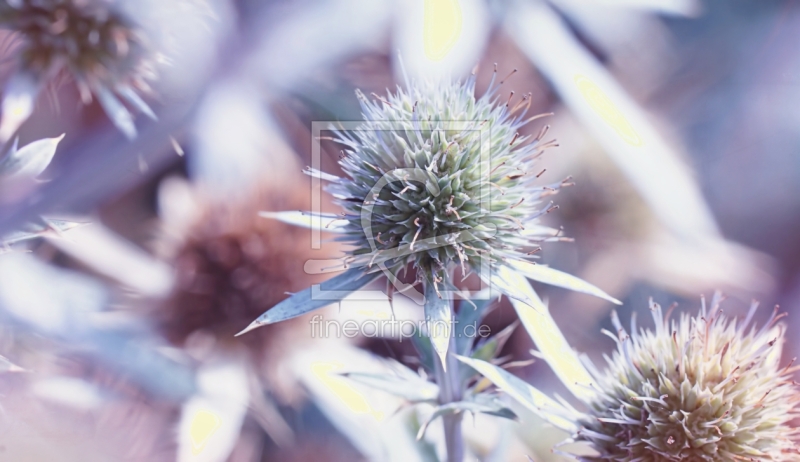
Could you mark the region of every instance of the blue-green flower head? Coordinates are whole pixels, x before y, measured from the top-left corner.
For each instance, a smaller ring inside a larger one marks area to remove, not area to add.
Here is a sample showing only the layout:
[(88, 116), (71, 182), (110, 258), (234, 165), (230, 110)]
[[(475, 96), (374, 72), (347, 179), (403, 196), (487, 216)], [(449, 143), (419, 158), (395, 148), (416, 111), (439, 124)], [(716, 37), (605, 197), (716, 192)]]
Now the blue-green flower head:
[[(452, 312), (448, 299), (465, 294), (458, 290), (458, 281), (474, 273), (495, 292), (528, 302), (531, 297), (509, 278), (514, 275), (598, 296), (614, 303), (620, 303), (600, 289), (573, 276), (531, 261), (544, 241), (563, 240), (559, 231), (536, 224), (539, 217), (556, 207), (546, 199), (571, 180), (542, 185), (540, 177), (545, 170), (536, 165), (545, 150), (556, 145), (554, 140), (544, 141), (549, 127), (544, 124), (534, 136), (522, 134), (524, 126), (544, 115), (529, 115), (531, 95), (515, 96), (514, 91), (500, 93), (504, 80), (496, 81), (496, 70), (485, 95), (475, 97), (475, 75), (464, 82), (428, 83), (405, 82), (407, 86), (385, 96), (368, 97), (357, 91), (365, 120), (336, 127), (334, 139), (343, 145), (339, 162), (345, 175), (341, 177), (309, 168), (306, 173), (328, 183), (327, 189), (345, 210), (340, 215), (327, 215), (323, 224), (311, 214), (300, 212), (262, 212), (262, 216), (338, 234), (338, 239), (350, 245), (342, 262), (330, 268), (345, 271), (316, 287), (293, 295), (258, 317), (240, 335), (263, 325), (293, 318), (330, 304), (332, 299), (358, 290), (381, 276), (386, 276), (392, 287), (404, 291), (420, 283), (424, 295), (426, 318), (449, 326)], [(434, 348), (444, 358), (450, 333), (447, 327), (434, 340)], [(398, 273), (409, 266), (416, 269), (417, 280), (407, 285), (398, 280)]]
[(520, 130), (537, 116), (529, 117), (530, 96), (514, 97), (513, 92), (498, 95), (501, 86), (493, 81), (484, 97), (476, 98), (474, 76), (465, 83), (414, 84), (383, 97), (370, 98), (357, 91), (365, 121), (356, 130), (338, 130), (338, 140), (344, 145), (340, 163), (347, 177), (335, 180), (329, 189), (344, 207), (347, 223), (343, 240), (353, 245), (351, 265), (367, 267), (369, 272), (385, 268), (395, 273), (410, 264), (414, 266), (426, 281), (446, 282), (450, 268), (460, 267), (462, 276), (485, 262), (491, 265), (503, 264), (507, 259), (525, 259), (537, 249), (542, 237), (525, 231), (553, 205), (542, 201), (545, 196), (555, 193), (562, 183), (544, 186), (535, 183), (542, 169), (535, 164), (545, 149), (556, 145), (554, 141), (542, 142), (548, 128), (544, 126), (536, 137), (521, 135)]

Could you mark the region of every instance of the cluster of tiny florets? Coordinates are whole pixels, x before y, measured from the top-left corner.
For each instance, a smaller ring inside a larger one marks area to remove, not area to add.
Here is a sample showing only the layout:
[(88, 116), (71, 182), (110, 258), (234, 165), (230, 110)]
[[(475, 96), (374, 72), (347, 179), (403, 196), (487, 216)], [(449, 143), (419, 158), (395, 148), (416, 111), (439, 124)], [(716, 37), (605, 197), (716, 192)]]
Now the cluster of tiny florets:
[(123, 13), (117, 0), (7, 0), (0, 3), (0, 27), (16, 32), (21, 40), (19, 52), (21, 69), (40, 79), (65, 66), (77, 82), (82, 91), (105, 87), (113, 89), (121, 85), (146, 88), (146, 81), (153, 76), (154, 58), (142, 28)]
[(482, 259), (494, 265), (510, 256), (520, 258), (537, 249), (536, 238), (525, 233), (525, 227), (551, 207), (540, 202), (542, 197), (555, 192), (562, 183), (536, 187), (531, 184), (543, 170), (534, 166), (541, 153), (555, 142), (542, 142), (547, 126), (535, 137), (521, 135), (518, 130), (538, 116), (525, 118), (530, 105), (530, 95), (500, 100), (494, 80), (486, 94), (480, 98), (474, 96), (475, 76), (464, 83), (414, 85), (383, 98), (376, 95), (371, 99), (358, 92), (365, 121), (357, 130), (338, 130), (338, 141), (345, 146), (339, 162), (349, 178), (336, 181), (330, 190), (344, 206), (349, 224), (345, 227), (346, 239), (356, 247), (350, 261), (356, 265), (387, 268), (394, 272), (413, 263), (420, 277), (435, 282), (447, 279), (447, 269), (452, 264), (461, 265), (463, 275), (471, 268), (480, 267)]
[(615, 318), (619, 348), (609, 360), (608, 372), (600, 377), (597, 396), (590, 404), (591, 409), (579, 433), (579, 439), (591, 442), (602, 454), (597, 460), (634, 462), (699, 461), (777, 461), (800, 460), (793, 444), (795, 430), (788, 424), (797, 414), (798, 389), (790, 378), (791, 364), (781, 367), (780, 362), (784, 325), (774, 322), (780, 317), (775, 314), (761, 330), (748, 326), (755, 304), (744, 324), (724, 317), (715, 300), (708, 314), (704, 308), (698, 317), (683, 316), (677, 321), (669, 322), (662, 318), (660, 306), (652, 304), (656, 327), (655, 332), (644, 331), (628, 336)]

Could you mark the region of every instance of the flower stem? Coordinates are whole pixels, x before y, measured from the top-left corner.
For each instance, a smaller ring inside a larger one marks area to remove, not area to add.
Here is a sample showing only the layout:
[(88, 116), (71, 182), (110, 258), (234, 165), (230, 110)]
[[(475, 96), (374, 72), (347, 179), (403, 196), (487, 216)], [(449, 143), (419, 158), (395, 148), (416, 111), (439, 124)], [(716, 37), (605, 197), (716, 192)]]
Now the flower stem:
[[(442, 405), (461, 400), (462, 396), (461, 383), (458, 370), (459, 364), (454, 355), (456, 347), (455, 342), (455, 333), (452, 328), (446, 361), (447, 365), (446, 370), (437, 355), (435, 362), (435, 375), (436, 381), (440, 388), (439, 404)], [(461, 427), (462, 413), (457, 413), (443, 415), (443, 420), (447, 457), (447, 462), (463, 462), (464, 456), (464, 446)]]

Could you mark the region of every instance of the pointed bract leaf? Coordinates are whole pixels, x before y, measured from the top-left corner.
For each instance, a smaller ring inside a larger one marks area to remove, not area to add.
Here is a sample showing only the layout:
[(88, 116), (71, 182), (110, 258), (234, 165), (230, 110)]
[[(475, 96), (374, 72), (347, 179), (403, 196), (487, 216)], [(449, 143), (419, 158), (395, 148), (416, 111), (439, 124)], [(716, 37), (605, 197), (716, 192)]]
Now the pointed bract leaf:
[(446, 369), (446, 360), (452, 329), (452, 315), (451, 300), (440, 298), (433, 283), (425, 283), (425, 303), (424, 307), (425, 319), (432, 345), (438, 356), (444, 368)]
[(349, 222), (346, 220), (327, 217), (323, 216), (318, 218), (309, 212), (291, 211), (271, 212), (267, 211), (259, 212), (259, 216), (278, 220), (288, 224), (311, 229), (316, 227), (323, 231), (335, 233), (339, 233), (343, 232), (343, 227)]
[(12, 176), (18, 178), (34, 178), (41, 174), (51, 162), (56, 151), (58, 145), (65, 135), (63, 134), (58, 137), (41, 139), (30, 143), (17, 150), (17, 140), (7, 155), (0, 162), (0, 175), (5, 176)]
[(13, 363), (8, 359), (0, 355), (0, 374), (4, 373), (13, 372), (23, 372), (26, 370)]
[(531, 305), (512, 299), (512, 304), (524, 326), (544, 358), (568, 389), (577, 397), (585, 401), (595, 395), (592, 387), (593, 379), (575, 352), (568, 343), (551, 316), (547, 307), (539, 298), (528, 282), (522, 275), (507, 267), (502, 267), (497, 270), (501, 277), (527, 295), (535, 303)]
[(421, 330), (416, 330), (416, 333), (410, 338), (419, 356), (420, 364), (429, 372), (433, 373), (435, 371), (435, 367), (434, 360), (435, 362), (433, 347), (429, 337), (425, 336)]
[(490, 361), (498, 355), (508, 339), (518, 325), (518, 322), (515, 322), (506, 327), (500, 332), (488, 339), (485, 339), (478, 344), (470, 356), (474, 358)]
[(417, 439), (421, 439), (429, 426), (435, 419), (441, 416), (466, 412), (470, 412), (474, 414), (480, 413), (504, 418), (513, 420), (517, 420), (517, 415), (494, 396), (487, 394), (478, 394), (466, 400), (445, 404), (438, 407), (421, 426), (417, 434)]
[[(497, 357), (505, 344), (519, 323), (516, 321), (502, 330), (502, 331), (488, 339), (484, 339), (475, 346), (474, 350), (464, 355), (475, 359), (479, 359), (490, 362)], [(462, 367), (459, 371), (463, 383), (467, 382), (478, 372), (468, 367)]]
[(351, 268), (343, 273), (319, 284), (297, 293), (282, 301), (260, 316), (236, 336), (241, 335), (260, 326), (290, 319), (310, 312), (328, 305), (343, 298), (379, 277), (382, 273), (365, 274), (362, 268)]
[(513, 420), (517, 420), (518, 418), (517, 414), (498, 398), (497, 394), (493, 393), (480, 393), (470, 397), (466, 402), (468, 405), (465, 409), (471, 412), (477, 412)]
[(41, 218), (35, 222), (30, 222), (25, 225), (22, 230), (10, 232), (0, 238), (0, 245), (6, 246), (10, 244), (41, 237), (49, 234), (55, 237), (61, 237), (63, 233), (75, 228), (89, 224), (87, 223)]
[[(497, 290), (511, 299), (517, 299), (523, 302), (531, 304), (535, 302), (527, 297), (528, 296), (517, 288), (511, 285), (500, 276), (498, 271), (492, 271), (490, 277), (487, 277), (480, 273), (477, 274), (485, 283), (489, 283), (493, 289)], [(499, 269), (503, 268), (501, 265)]]
[(341, 180), (341, 178), (331, 174), (315, 169), (311, 167), (306, 167), (302, 172), (307, 175), (318, 179), (333, 182), (337, 182)]
[(620, 301), (612, 297), (597, 287), (575, 276), (543, 265), (539, 265), (520, 260), (510, 260), (507, 261), (509, 266), (529, 278), (542, 283), (559, 287), (595, 296), (619, 305), (623, 304)]
[(52, 230), (58, 237), (63, 233), (76, 228), (90, 224), (89, 222), (78, 222), (56, 219), (47, 218), (43, 218), (47, 225), (49, 230)]
[(512, 374), (501, 368), (484, 361), (458, 356), (459, 360), (478, 371), (500, 389), (529, 409), (556, 427), (571, 433), (577, 431), (577, 426), (573, 423), (572, 412), (543, 393)]
[(457, 322), (455, 326), (457, 330), (456, 341), (457, 354), (467, 355), (471, 348), (472, 344), (481, 322), (491, 304), (492, 300), (488, 298), (488, 294), (477, 298), (482, 298), (473, 301), (474, 307), (472, 304), (465, 302), (460, 303), (459, 311), (456, 316)]
[(439, 392), (439, 386), (420, 377), (415, 374), (414, 378), (408, 377), (402, 377), (395, 375), (354, 372), (342, 374), (349, 379), (389, 393), (414, 403), (429, 401), (434, 401), (438, 398)]

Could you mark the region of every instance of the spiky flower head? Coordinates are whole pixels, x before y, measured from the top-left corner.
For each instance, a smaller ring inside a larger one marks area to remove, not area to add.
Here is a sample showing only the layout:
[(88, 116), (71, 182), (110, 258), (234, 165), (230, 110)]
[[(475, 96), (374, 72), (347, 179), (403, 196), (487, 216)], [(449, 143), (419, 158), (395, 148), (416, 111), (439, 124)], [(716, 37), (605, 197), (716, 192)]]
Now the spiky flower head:
[(514, 98), (514, 93), (498, 96), (499, 84), (495, 84), (496, 69), (489, 89), (481, 98), (475, 98), (475, 75), (464, 83), (424, 84), (411, 83), (384, 98), (377, 96), (371, 100), (358, 91), (365, 122), (353, 131), (338, 130), (338, 140), (345, 146), (339, 162), (349, 178), (335, 179), (330, 189), (346, 210), (345, 239), (355, 247), (350, 264), (368, 267), (372, 270), (387, 269), (396, 275), (398, 270), (410, 264), (417, 268), (419, 279), (436, 284), (448, 282), (448, 270), (458, 264), (464, 276), (470, 268), (480, 268), (482, 260), (494, 266), (509, 258), (522, 259), (537, 248), (538, 237), (525, 232), (528, 225), (550, 208), (540, 198), (555, 192), (562, 183), (546, 186), (531, 185), (541, 170), (533, 166), (541, 153), (555, 142), (540, 142), (548, 129), (543, 128), (536, 137), (520, 135), (522, 127), (539, 116), (527, 117), (531, 95)]
[(580, 422), (579, 439), (591, 442), (601, 453), (599, 460), (622, 461), (733, 461), (742, 460), (775, 461), (800, 460), (792, 440), (796, 432), (788, 423), (797, 416), (798, 389), (790, 377), (790, 366), (781, 367), (780, 360), (785, 330), (776, 311), (762, 328), (749, 327), (756, 306), (755, 302), (744, 322), (726, 317), (719, 308), (719, 297), (715, 297), (708, 312), (704, 303), (699, 316), (682, 315), (679, 320), (670, 321), (662, 317), (661, 307), (650, 302), (656, 325), (655, 331), (633, 331), (629, 338), (616, 319), (618, 349), (609, 360), (609, 367), (604, 374), (598, 374), (599, 382), (587, 416)]
[(0, 5), (0, 28), (12, 32), (17, 39), (15, 51), (19, 68), (6, 85), (3, 102), (3, 124), (0, 128), (0, 141), (5, 141), (31, 113), (36, 95), (47, 81), (57, 75), (68, 75), (77, 85), (83, 102), (88, 104), (95, 97), (118, 128), (131, 138), (136, 134), (131, 114), (121, 101), (155, 119), (155, 115), (138, 93), (150, 91), (150, 82), (155, 79), (158, 63), (165, 60), (165, 44), (170, 21), (175, 19), (177, 0), (1, 0)]
[[(406, 79), (406, 88), (373, 101), (358, 92), (365, 121), (337, 128), (333, 139), (344, 145), (339, 162), (347, 177), (343, 178), (311, 168), (304, 173), (330, 183), (328, 189), (345, 210), (341, 215), (329, 215), (324, 230), (339, 233), (339, 240), (352, 244), (339, 270), (346, 270), (321, 285), (327, 296), (318, 296), (316, 287), (295, 294), (261, 315), (237, 336), (264, 325), (296, 317), (327, 305), (330, 300), (358, 290), (384, 274), (394, 288), (406, 290), (421, 282), (425, 303), (425, 316), (432, 326), (444, 326), (431, 336), (434, 348), (444, 362), (449, 347), (453, 295), (464, 295), (452, 280), (451, 271), (460, 267), (462, 280), (474, 270), (486, 285), (513, 298), (530, 302), (531, 296), (519, 290), (511, 279), (522, 277), (598, 296), (614, 303), (621, 303), (595, 286), (563, 272), (527, 261), (543, 241), (560, 240), (559, 231), (536, 224), (536, 219), (554, 208), (541, 200), (568, 183), (569, 179), (545, 186), (532, 184), (544, 171), (534, 165), (545, 149), (555, 145), (555, 141), (541, 142), (549, 127), (543, 126), (535, 137), (521, 134), (522, 127), (543, 115), (527, 116), (531, 101), (530, 94), (514, 99), (514, 91), (501, 98), (497, 92), (505, 79), (496, 84), (496, 68), (487, 92), (480, 98), (475, 97), (475, 75), (463, 82), (417, 84)], [(261, 215), (322, 231), (313, 215), (286, 211)], [(417, 280), (410, 284), (399, 283), (398, 272), (411, 266), (415, 267)]]
[[(286, 189), (280, 193), (271, 188), (258, 188), (233, 201), (219, 202), (196, 192), (179, 180), (170, 179), (170, 188), (182, 188), (182, 194), (191, 194), (191, 201), (186, 200), (170, 205), (171, 211), (180, 206), (185, 217), (173, 217), (165, 213), (159, 239), (153, 243), (156, 254), (175, 268), (176, 282), (170, 297), (154, 313), (168, 338), (179, 343), (196, 330), (205, 330), (224, 337), (246, 320), (266, 310), (286, 297), (286, 292), (298, 290), (317, 280), (303, 271), (303, 262), (311, 256), (287, 224), (259, 218), (258, 213), (262, 209), (302, 202), (303, 188)], [(276, 327), (260, 338), (271, 341), (284, 336), (275, 334), (281, 330), (291, 330), (292, 326)], [(165, 188), (161, 200), (165, 202), (178, 200), (169, 188)]]
[[(231, 336), (242, 324), (286, 298), (286, 292), (299, 290), (312, 283), (319, 282), (319, 276), (309, 275), (303, 269), (303, 263), (312, 257), (308, 249), (287, 224), (260, 218), (257, 213), (265, 208), (296, 206), (306, 201), (307, 190), (295, 179), (294, 188), (288, 183), (277, 189), (281, 181), (265, 175), (262, 187), (245, 189), (240, 196), (223, 200), (201, 188), (193, 188), (184, 180), (170, 178), (164, 182), (159, 199), (162, 209), (162, 219), (153, 246), (154, 254), (174, 268), (174, 284), (168, 296), (155, 303), (149, 303), (151, 318), (167, 340), (181, 346), (191, 343), (193, 334), (200, 334), (199, 338), (211, 335), (221, 344), (231, 342)], [(295, 379), (280, 366), (296, 349), (301, 348), (309, 338), (307, 324), (298, 320), (266, 327), (261, 334), (237, 339), (246, 348), (260, 379), (278, 400), (289, 402), (299, 398)], [(313, 256), (326, 256), (324, 251)]]
[(151, 67), (148, 62), (152, 56), (148, 48), (147, 40), (140, 26), (134, 23), (116, 7), (119, 2), (99, 0), (18, 0), (0, 2), (0, 24), (22, 36), (19, 58), (24, 69), (38, 76), (46, 75), (56, 67), (62, 65), (68, 68), (80, 84), (90, 89), (100, 85), (115, 86), (121, 83), (143, 85)]

